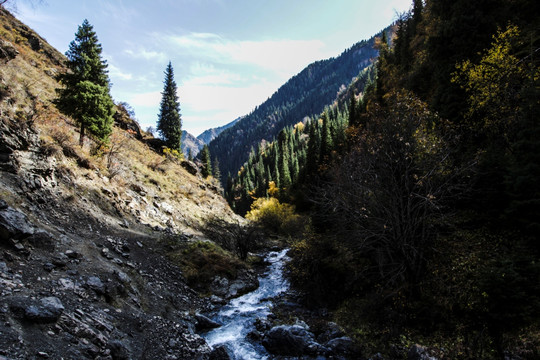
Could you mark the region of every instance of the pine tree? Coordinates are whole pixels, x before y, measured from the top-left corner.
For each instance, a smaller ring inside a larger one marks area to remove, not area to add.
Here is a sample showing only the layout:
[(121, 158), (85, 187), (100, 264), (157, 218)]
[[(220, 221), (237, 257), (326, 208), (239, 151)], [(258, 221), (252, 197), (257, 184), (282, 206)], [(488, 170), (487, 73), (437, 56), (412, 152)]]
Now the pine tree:
[(321, 162), (325, 161), (330, 155), (332, 145), (331, 132), (327, 110), (322, 115), (322, 122), (321, 139), (320, 154), (320, 158)]
[(214, 157), (212, 169), (214, 178), (215, 178), (219, 181), (221, 181), (221, 175), (218, 158), (216, 157)]
[(67, 59), (66, 66), (69, 71), (58, 76), (58, 79), (65, 88), (57, 89), (58, 96), (56, 103), (59, 110), (74, 119), (80, 127), (80, 133), (79, 142), (82, 147), (84, 143), (84, 138), (87, 130), (100, 141), (107, 142), (112, 131), (114, 108), (114, 104), (109, 92), (110, 83), (108, 77), (106, 61), (101, 59), (102, 48), (91, 24), (85, 19), (75, 35), (75, 39), (69, 44), (69, 49), (66, 53)]
[(173, 67), (170, 61), (165, 71), (164, 89), (162, 93), (162, 98), (160, 106), (160, 111), (158, 118), (157, 128), (169, 148), (180, 151), (181, 147), (181, 137), (182, 133), (181, 128), (182, 126), (180, 110), (180, 105), (178, 101), (177, 90), (177, 86), (174, 77)]
[(286, 130), (282, 130), (278, 135), (278, 139), (279, 151), (280, 155), (278, 161), (279, 174), (280, 180), (280, 184), (282, 188), (288, 188), (291, 184), (292, 180), (290, 175), (289, 162), (290, 155), (289, 154), (287, 142), (287, 134)]
[(212, 174), (211, 159), (209, 149), (207, 145), (204, 145), (203, 149), (201, 151), (200, 155), (200, 159), (202, 163), (201, 175), (205, 178), (206, 178)]

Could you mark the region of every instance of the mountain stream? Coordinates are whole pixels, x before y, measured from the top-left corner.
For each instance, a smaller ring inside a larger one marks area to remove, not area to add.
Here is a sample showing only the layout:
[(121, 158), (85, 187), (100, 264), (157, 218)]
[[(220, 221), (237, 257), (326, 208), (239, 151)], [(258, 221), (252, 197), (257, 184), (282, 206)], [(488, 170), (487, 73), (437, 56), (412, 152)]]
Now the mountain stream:
[(210, 346), (214, 347), (222, 345), (226, 346), (235, 360), (269, 359), (269, 355), (262, 345), (251, 342), (248, 338), (248, 334), (255, 329), (254, 323), (257, 318), (266, 318), (270, 313), (271, 299), (289, 289), (289, 285), (283, 274), (283, 269), (287, 258), (286, 254), (288, 249), (277, 252), (270, 252), (265, 258), (270, 264), (268, 269), (259, 279), (259, 289), (232, 300), (221, 308), (212, 319), (223, 325), (203, 335)]

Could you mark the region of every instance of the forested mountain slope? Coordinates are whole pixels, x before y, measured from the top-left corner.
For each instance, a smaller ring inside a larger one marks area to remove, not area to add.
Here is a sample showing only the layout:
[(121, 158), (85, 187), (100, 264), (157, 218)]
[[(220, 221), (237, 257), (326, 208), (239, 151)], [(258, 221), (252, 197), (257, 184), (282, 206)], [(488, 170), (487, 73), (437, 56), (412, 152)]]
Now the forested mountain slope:
[[(382, 349), (383, 358), (414, 358), (399, 349), (420, 342), (426, 357), (441, 359), (538, 359), (540, 355), (540, 156), (540, 66), (539, 1), (414, 0), (412, 10), (399, 19), (394, 40), (382, 38), (378, 42), (377, 78), (358, 104), (352, 101), (333, 116), (330, 107), (304, 129), (287, 129), (273, 145), (277, 154), (290, 154), (289, 144), (306, 148), (304, 175), (294, 179), (289, 170), (281, 171), (286, 156), (270, 156), (273, 148), (255, 153), (235, 184), (234, 201), (260, 196), (249, 213), (264, 213), (276, 199), (293, 203), (301, 195), (308, 196), (311, 221), (302, 240), (293, 246), (290, 270), (293, 285), (304, 292), (307, 305), (333, 310), (337, 322), (348, 329), (369, 350)], [(348, 123), (344, 143), (329, 135), (333, 124)], [(272, 172), (271, 159), (277, 159), (277, 172)], [(270, 186), (278, 180), (282, 186)]]
[(301, 121), (305, 118), (320, 113), (325, 107), (333, 102), (340, 88), (345, 87), (358, 75), (360, 71), (370, 65), (379, 53), (374, 48), (374, 37), (368, 40), (359, 42), (335, 58), (315, 62), (311, 64), (281, 87), (266, 101), (231, 127), (222, 133), (210, 143), (209, 147), (212, 157), (217, 157), (223, 174), (229, 173), (235, 176), (240, 167), (248, 158), (251, 148), (257, 148), (261, 140), (272, 141), (282, 129)]

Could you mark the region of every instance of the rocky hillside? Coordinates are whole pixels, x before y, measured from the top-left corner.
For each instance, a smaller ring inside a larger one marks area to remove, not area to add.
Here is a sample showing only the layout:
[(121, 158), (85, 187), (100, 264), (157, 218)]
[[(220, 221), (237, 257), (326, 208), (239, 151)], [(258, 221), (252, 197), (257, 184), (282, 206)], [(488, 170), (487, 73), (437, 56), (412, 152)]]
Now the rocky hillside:
[(196, 332), (204, 323), (197, 313), (210, 305), (188, 286), (178, 262), (173, 261), (169, 253), (181, 243), (188, 244), (205, 238), (201, 230), (207, 218), (217, 216), (227, 221), (241, 222), (224, 201), (216, 184), (203, 180), (194, 164), (154, 152), (134, 130), (115, 127), (109, 146), (105, 147), (87, 140), (82, 148), (77, 145), (77, 133), (72, 120), (60, 114), (52, 103), (57, 85), (55, 75), (64, 70), (62, 65), (64, 57), (39, 36), (0, 7), (0, 358), (19, 359), (49, 358), (54, 359), (206, 359), (212, 351)]

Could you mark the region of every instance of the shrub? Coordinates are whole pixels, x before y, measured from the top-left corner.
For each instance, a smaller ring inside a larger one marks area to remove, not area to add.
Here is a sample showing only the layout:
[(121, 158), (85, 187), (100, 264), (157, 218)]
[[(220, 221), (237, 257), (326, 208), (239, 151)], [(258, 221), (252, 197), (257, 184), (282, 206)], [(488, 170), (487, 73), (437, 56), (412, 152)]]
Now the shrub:
[(305, 218), (295, 213), (295, 206), (285, 203), (280, 203), (278, 199), (274, 198), (258, 198), (251, 206), (251, 210), (246, 214), (246, 218), (277, 234), (287, 236), (291, 236), (295, 237), (301, 234), (306, 226), (310, 222)]

